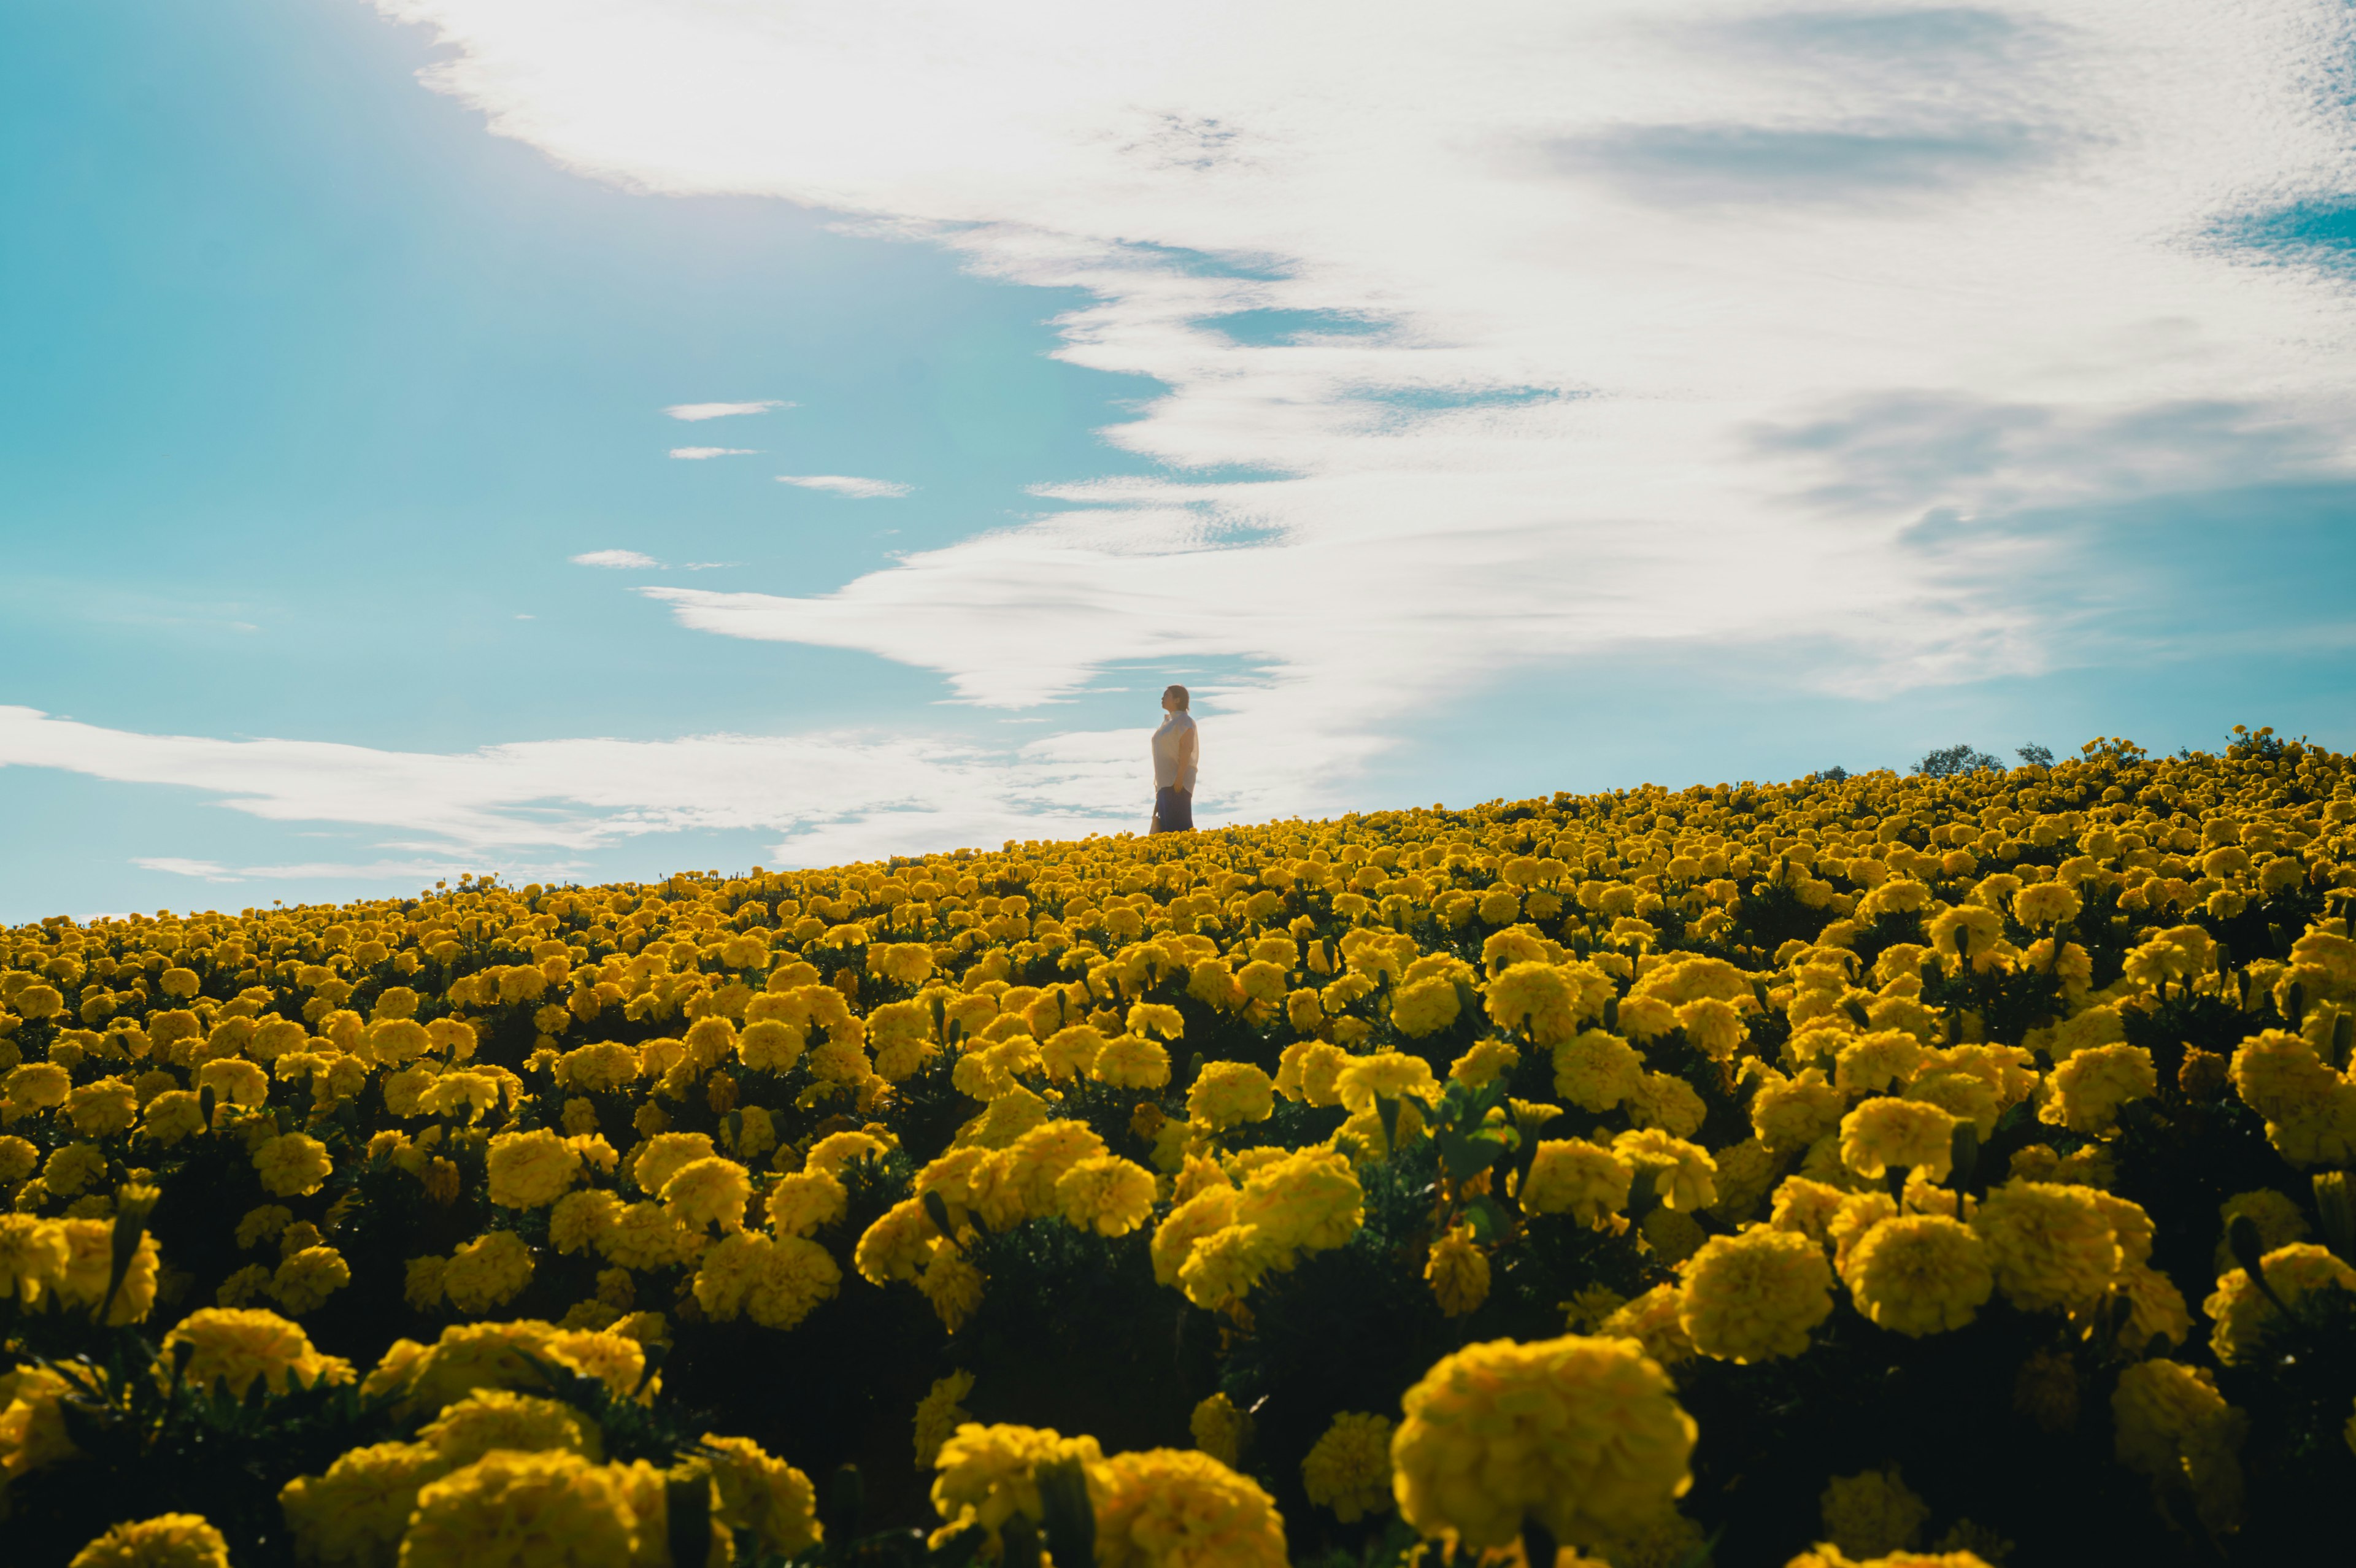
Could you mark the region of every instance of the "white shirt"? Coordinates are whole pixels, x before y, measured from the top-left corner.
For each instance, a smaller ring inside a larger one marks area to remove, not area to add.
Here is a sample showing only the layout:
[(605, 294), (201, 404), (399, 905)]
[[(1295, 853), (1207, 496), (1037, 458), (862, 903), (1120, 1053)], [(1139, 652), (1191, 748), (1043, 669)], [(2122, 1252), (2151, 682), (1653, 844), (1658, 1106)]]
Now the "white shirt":
[(1174, 787), (1191, 794), (1195, 784), (1199, 748), (1196, 726), (1189, 714), (1183, 710), (1171, 711), (1151, 739), (1157, 790)]

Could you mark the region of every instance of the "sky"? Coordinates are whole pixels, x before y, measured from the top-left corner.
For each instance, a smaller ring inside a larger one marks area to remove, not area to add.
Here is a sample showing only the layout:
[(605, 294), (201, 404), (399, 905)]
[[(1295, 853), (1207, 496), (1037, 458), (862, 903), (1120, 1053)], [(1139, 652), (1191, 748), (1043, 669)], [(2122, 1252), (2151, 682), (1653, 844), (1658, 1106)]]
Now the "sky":
[(1654, 0), (1516, 5), (778, 4), (776, 0), (19, 0), (0, 29), (0, 919), (386, 896), (472, 871), (543, 882), (811, 864), (1144, 827), (1159, 689), (1188, 684), (1204, 736), (1198, 823), (1896, 766), (1944, 744), (2215, 748), (2236, 721), (2356, 746), (2356, 10), (2294, 0), (1840, 6)]

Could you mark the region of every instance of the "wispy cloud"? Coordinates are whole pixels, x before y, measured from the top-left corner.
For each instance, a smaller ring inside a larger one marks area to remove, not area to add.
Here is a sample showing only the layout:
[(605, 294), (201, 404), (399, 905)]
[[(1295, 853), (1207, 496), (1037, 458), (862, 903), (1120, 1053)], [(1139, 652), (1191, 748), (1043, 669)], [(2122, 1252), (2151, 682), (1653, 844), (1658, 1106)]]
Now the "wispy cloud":
[[(688, 830), (748, 829), (776, 834), (776, 856), (790, 864), (985, 844), (1046, 832), (1075, 835), (1141, 828), (1150, 795), (1147, 729), (1052, 737), (1018, 748), (990, 748), (938, 737), (846, 732), (796, 736), (704, 735), (655, 742), (592, 739), (517, 743), (456, 754), (404, 752), (325, 742), (141, 734), (64, 720), (22, 707), (0, 706), (0, 765), (54, 767), (108, 780), (199, 790), (230, 809), (274, 822), (331, 822), (388, 830), (412, 839), (385, 846), (416, 852), (415, 860), (233, 867), (216, 860), (156, 856), (135, 862), (152, 869), (206, 879), (428, 879), (465, 869), (547, 868), (547, 852), (581, 852), (645, 836)], [(1226, 798), (1205, 795), (1204, 816), (1235, 808)]]
[(653, 558), (635, 550), (615, 549), (592, 551), (570, 557), (573, 563), (590, 567), (622, 570), (660, 569), (661, 563)]
[(792, 402), (779, 400), (765, 400), (754, 401), (688, 403), (666, 407), (662, 411), (677, 421), (700, 421), (718, 418), (762, 413), (771, 410), (796, 406)]
[[(515, 868), (503, 864), (473, 861), (381, 860), (365, 863), (326, 862), (229, 867), (213, 861), (173, 857), (138, 857), (131, 862), (140, 868), (217, 882), (259, 880), (389, 882), (411, 885), (477, 872), (511, 872)], [(534, 871), (560, 872), (564, 868), (532, 866)]]
[(912, 492), (913, 486), (903, 483), (855, 476), (825, 475), (781, 475), (776, 476), (778, 482), (804, 488), (832, 493), (861, 499), (905, 496)]
[(832, 209), (862, 232), (944, 246), (979, 274), (1081, 300), (1055, 320), (1066, 362), (1156, 379), (1165, 390), (1107, 438), (1165, 465), (1165, 477), (1056, 486), (1059, 512), (905, 558), (825, 593), (655, 592), (691, 628), (863, 650), (942, 674), (963, 700), (1010, 708), (1066, 699), (1118, 662), (1215, 658), (1253, 673), (1227, 699), (1237, 768), (1255, 792), (1310, 787), (1298, 746), (1338, 745), (1322, 789), (1400, 726), (1513, 669), (1735, 639), (1785, 647), (1815, 685), (1854, 690), (2040, 669), (2058, 656), (2051, 627), (1997, 572), (1972, 581), (1908, 542), (1922, 519), (2107, 504), (2356, 468), (2356, 297), (2329, 268), (2218, 240), (2235, 215), (2345, 202), (2356, 181), (2342, 68), (2356, 42), (2356, 13), (2328, 0), (1794, 5), (1786, 0), (1500, 0), (1468, 11), (1378, 0), (1268, 10), (1247, 0), (1203, 0), (1182, 28), (1136, 8), (877, 0), (847, 23), (747, 0), (618, 0), (587, 14), (544, 0), (377, 0), (390, 14), (434, 24), (452, 55), (428, 80), (573, 168), (640, 191), (769, 196)]
[(135, 857), (132, 863), (145, 869), (177, 875), (219, 881), (237, 880), (236, 874), (216, 862), (198, 859), (171, 857)]
[(746, 455), (757, 453), (757, 449), (740, 449), (703, 446), (669, 448), (669, 455), (674, 459), (698, 461), (726, 455)]

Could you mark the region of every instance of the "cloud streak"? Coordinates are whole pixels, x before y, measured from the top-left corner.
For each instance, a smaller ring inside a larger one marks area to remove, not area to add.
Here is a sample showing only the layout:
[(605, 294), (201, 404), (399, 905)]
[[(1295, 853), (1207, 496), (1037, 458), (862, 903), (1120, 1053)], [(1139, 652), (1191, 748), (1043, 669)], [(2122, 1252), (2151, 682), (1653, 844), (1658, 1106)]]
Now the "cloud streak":
[(855, 499), (901, 497), (912, 493), (913, 486), (903, 483), (870, 478), (836, 475), (776, 475), (778, 482), (799, 487), (835, 494)]
[(662, 411), (673, 419), (687, 421), (701, 421), (718, 418), (757, 414), (775, 409), (794, 407), (793, 402), (778, 400), (764, 400), (752, 401), (734, 402), (720, 401), (680, 404), (666, 407)]
[(192, 788), (242, 814), (272, 822), (330, 822), (391, 832), (384, 846), (414, 857), (364, 865), (317, 863), (234, 868), (193, 857), (148, 857), (139, 866), (208, 880), (418, 880), (488, 868), (562, 869), (564, 858), (649, 836), (685, 831), (745, 830), (774, 834), (776, 858), (792, 865), (996, 843), (1007, 838), (1141, 829), (1149, 792), (1140, 784), (1149, 733), (1145, 729), (1050, 737), (1016, 749), (987, 749), (947, 738), (847, 732), (786, 737), (716, 734), (659, 741), (588, 739), (509, 744), (459, 754), (403, 752), (337, 743), (140, 734), (63, 720), (24, 707), (0, 706), (0, 764), (59, 768), (109, 781)]
[(701, 461), (725, 455), (743, 455), (756, 454), (756, 449), (740, 449), (707, 446), (691, 446), (669, 449), (669, 457), (680, 460)]
[(613, 549), (585, 552), (569, 558), (573, 564), (603, 569), (620, 570), (660, 569), (661, 563), (653, 558), (635, 550)]

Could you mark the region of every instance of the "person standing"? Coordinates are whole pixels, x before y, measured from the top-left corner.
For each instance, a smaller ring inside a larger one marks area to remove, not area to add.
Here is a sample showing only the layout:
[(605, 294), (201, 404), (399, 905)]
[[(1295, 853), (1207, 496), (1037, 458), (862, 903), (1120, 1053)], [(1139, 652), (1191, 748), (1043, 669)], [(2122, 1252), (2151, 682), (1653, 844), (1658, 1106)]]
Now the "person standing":
[(1193, 831), (1191, 799), (1196, 778), (1199, 746), (1196, 727), (1188, 711), (1190, 695), (1184, 686), (1168, 686), (1161, 700), (1166, 717), (1151, 740), (1157, 791), (1151, 833)]

